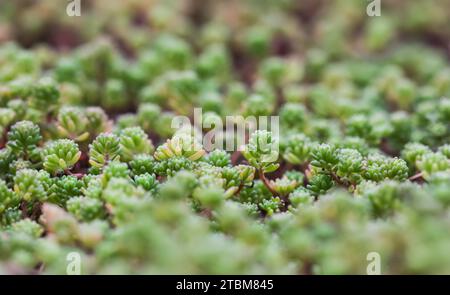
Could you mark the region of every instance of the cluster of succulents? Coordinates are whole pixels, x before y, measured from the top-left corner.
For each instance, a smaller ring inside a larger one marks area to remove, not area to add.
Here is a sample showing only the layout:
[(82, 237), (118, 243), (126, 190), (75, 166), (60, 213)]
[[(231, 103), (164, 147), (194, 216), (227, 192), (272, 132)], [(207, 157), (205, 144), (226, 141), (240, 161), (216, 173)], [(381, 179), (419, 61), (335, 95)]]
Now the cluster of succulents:
[[(450, 273), (450, 62), (444, 46), (450, 39), (448, 1), (383, 1), (382, 17), (367, 17), (365, 1), (187, 1), (82, 1), (82, 17), (65, 16), (65, 3), (46, 1), (6, 1), (0, 4), (0, 32), (0, 274), (65, 274), (68, 253), (80, 254), (82, 274), (366, 274), (368, 252), (380, 253), (382, 274)], [(220, 149), (208, 150), (190, 128), (172, 129), (172, 120), (178, 116), (192, 117), (195, 108), (203, 109), (203, 133), (227, 116), (279, 116), (279, 132), (262, 128), (248, 134), (244, 147), (231, 151)]]

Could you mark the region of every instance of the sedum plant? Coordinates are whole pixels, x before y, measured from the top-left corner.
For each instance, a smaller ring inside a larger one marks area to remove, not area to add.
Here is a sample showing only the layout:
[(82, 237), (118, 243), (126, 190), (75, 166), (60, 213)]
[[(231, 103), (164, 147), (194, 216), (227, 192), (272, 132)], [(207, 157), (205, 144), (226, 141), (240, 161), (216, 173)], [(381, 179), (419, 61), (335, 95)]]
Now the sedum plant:
[(128, 161), (132, 160), (133, 156), (139, 154), (148, 154), (153, 152), (154, 148), (152, 142), (148, 138), (147, 134), (139, 127), (129, 127), (121, 130), (119, 137), (120, 145), (120, 153), (122, 161)]
[(7, 146), (17, 157), (26, 159), (27, 160), (36, 148), (38, 144), (42, 138), (41, 136), (39, 127), (35, 124), (29, 121), (20, 121), (13, 125), (8, 133), (8, 139)]
[(77, 145), (73, 140), (65, 139), (61, 139), (54, 141), (50, 142), (44, 147), (42, 152), (43, 162), (43, 166), (45, 170), (52, 174), (58, 174), (56, 173), (66, 172), (72, 168), (78, 161), (81, 155)]
[(181, 157), (193, 161), (199, 160), (205, 153), (202, 146), (194, 136), (188, 131), (181, 130), (178, 134), (175, 134), (172, 138), (167, 140), (164, 144), (159, 146), (156, 150), (154, 156), (156, 160), (168, 160), (177, 157)]
[(20, 199), (16, 192), (8, 188), (5, 182), (6, 181), (1, 180), (0, 183), (0, 198), (1, 196), (0, 214), (2, 214), (7, 210), (10, 208), (14, 208), (15, 207), (19, 204), (20, 200)]
[(119, 160), (121, 148), (120, 144), (120, 140), (117, 136), (113, 134), (103, 133), (98, 136), (92, 143), (89, 150), (89, 162), (93, 167), (100, 168), (108, 164), (109, 161)]
[[(188, 1), (117, 1), (97, 0), (94, 5), (83, 5), (83, 23), (60, 13), (57, 1), (2, 1), (0, 12), (0, 274), (66, 274), (68, 252), (80, 253), (83, 274), (367, 274), (367, 253), (378, 252), (382, 260), (381, 274), (450, 274), (450, 73), (448, 51), (450, 8), (448, 1), (394, 0), (384, 2), (382, 17), (367, 18), (365, 1), (263, 1)], [(172, 128), (176, 124), (181, 117), (184, 125)], [(235, 131), (242, 131), (242, 140), (238, 139)]]
[(85, 141), (89, 136), (89, 132), (87, 131), (87, 127), (89, 123), (88, 119), (82, 109), (75, 107), (64, 107), (60, 109), (57, 118), (58, 122), (57, 127), (58, 132), (61, 137), (69, 138), (77, 142)]

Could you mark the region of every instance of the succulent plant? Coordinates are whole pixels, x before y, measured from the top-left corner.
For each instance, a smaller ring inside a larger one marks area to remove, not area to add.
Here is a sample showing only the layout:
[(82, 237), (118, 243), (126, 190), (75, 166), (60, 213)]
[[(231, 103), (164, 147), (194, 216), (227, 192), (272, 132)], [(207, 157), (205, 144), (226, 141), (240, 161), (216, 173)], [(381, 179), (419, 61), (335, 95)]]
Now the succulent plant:
[(69, 170), (77, 163), (81, 155), (77, 145), (73, 140), (65, 139), (60, 139), (48, 143), (44, 148), (42, 152), (43, 156), (43, 165), (45, 170), (52, 174), (55, 174)]
[(384, 2), (381, 17), (367, 17), (365, 1), (183, 1), (95, 1), (82, 7), (83, 19), (67, 17), (55, 1), (1, 1), (0, 18), (0, 274), (66, 274), (68, 252), (80, 253), (83, 274), (366, 274), (368, 252), (380, 253), (383, 274), (450, 274), (450, 193), (450, 64), (448, 56), (450, 1), (394, 0)]

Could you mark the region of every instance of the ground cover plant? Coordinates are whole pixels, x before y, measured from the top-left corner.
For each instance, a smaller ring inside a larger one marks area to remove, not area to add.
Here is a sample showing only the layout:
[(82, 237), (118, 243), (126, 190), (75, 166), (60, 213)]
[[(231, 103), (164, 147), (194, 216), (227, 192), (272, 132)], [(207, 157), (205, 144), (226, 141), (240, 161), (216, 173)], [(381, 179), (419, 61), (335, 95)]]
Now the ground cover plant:
[[(367, 1), (219, 1), (105, 1), (81, 1), (81, 16), (68, 17), (64, 1), (18, 1), (1, 1), (0, 7), (0, 274), (65, 274), (71, 272), (71, 257), (79, 257), (81, 274), (366, 274), (374, 252), (379, 259), (382, 274), (450, 274), (450, 68), (449, 55), (450, 29), (450, 3), (446, 1), (382, 1), (381, 16), (369, 17), (366, 12)], [(172, 120), (182, 115), (192, 119), (195, 107), (203, 110), (204, 133), (228, 116), (279, 116), (279, 130), (248, 130), (242, 151), (210, 150), (186, 128), (172, 129)]]

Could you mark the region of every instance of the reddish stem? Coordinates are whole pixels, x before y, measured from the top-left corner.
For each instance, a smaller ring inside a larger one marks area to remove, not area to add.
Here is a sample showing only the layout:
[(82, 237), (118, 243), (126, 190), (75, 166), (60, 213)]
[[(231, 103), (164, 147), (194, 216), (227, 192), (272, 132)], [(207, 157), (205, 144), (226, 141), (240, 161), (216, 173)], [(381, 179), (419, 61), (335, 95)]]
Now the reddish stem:
[(238, 189), (234, 194), (234, 195), (238, 195), (244, 186), (244, 183), (241, 183), (238, 188)]
[(239, 160), (239, 158), (241, 154), (241, 152), (239, 151), (235, 151), (231, 156), (231, 161), (233, 165), (236, 165), (238, 160)]
[(330, 174), (332, 178), (337, 184), (347, 187), (351, 186), (350, 185), (348, 182), (344, 181), (341, 180), (335, 173), (331, 172), (331, 174)]
[(25, 201), (22, 201), (21, 205), (20, 203), (20, 207), (22, 214), (22, 218), (26, 218), (28, 217), (28, 213), (27, 204)]
[(270, 182), (265, 176), (262, 170), (263, 169), (259, 169), (258, 171), (260, 179), (261, 179), (264, 184), (269, 190), (272, 194), (273, 195), (278, 195), (278, 194), (271, 184)]
[(420, 180), (423, 179), (423, 172), (420, 172), (414, 175), (409, 178), (410, 181)]
[(81, 173), (72, 173), (72, 172), (68, 170), (64, 172), (66, 172), (66, 174), (73, 176), (74, 176), (80, 179), (81, 178), (85, 175)]

